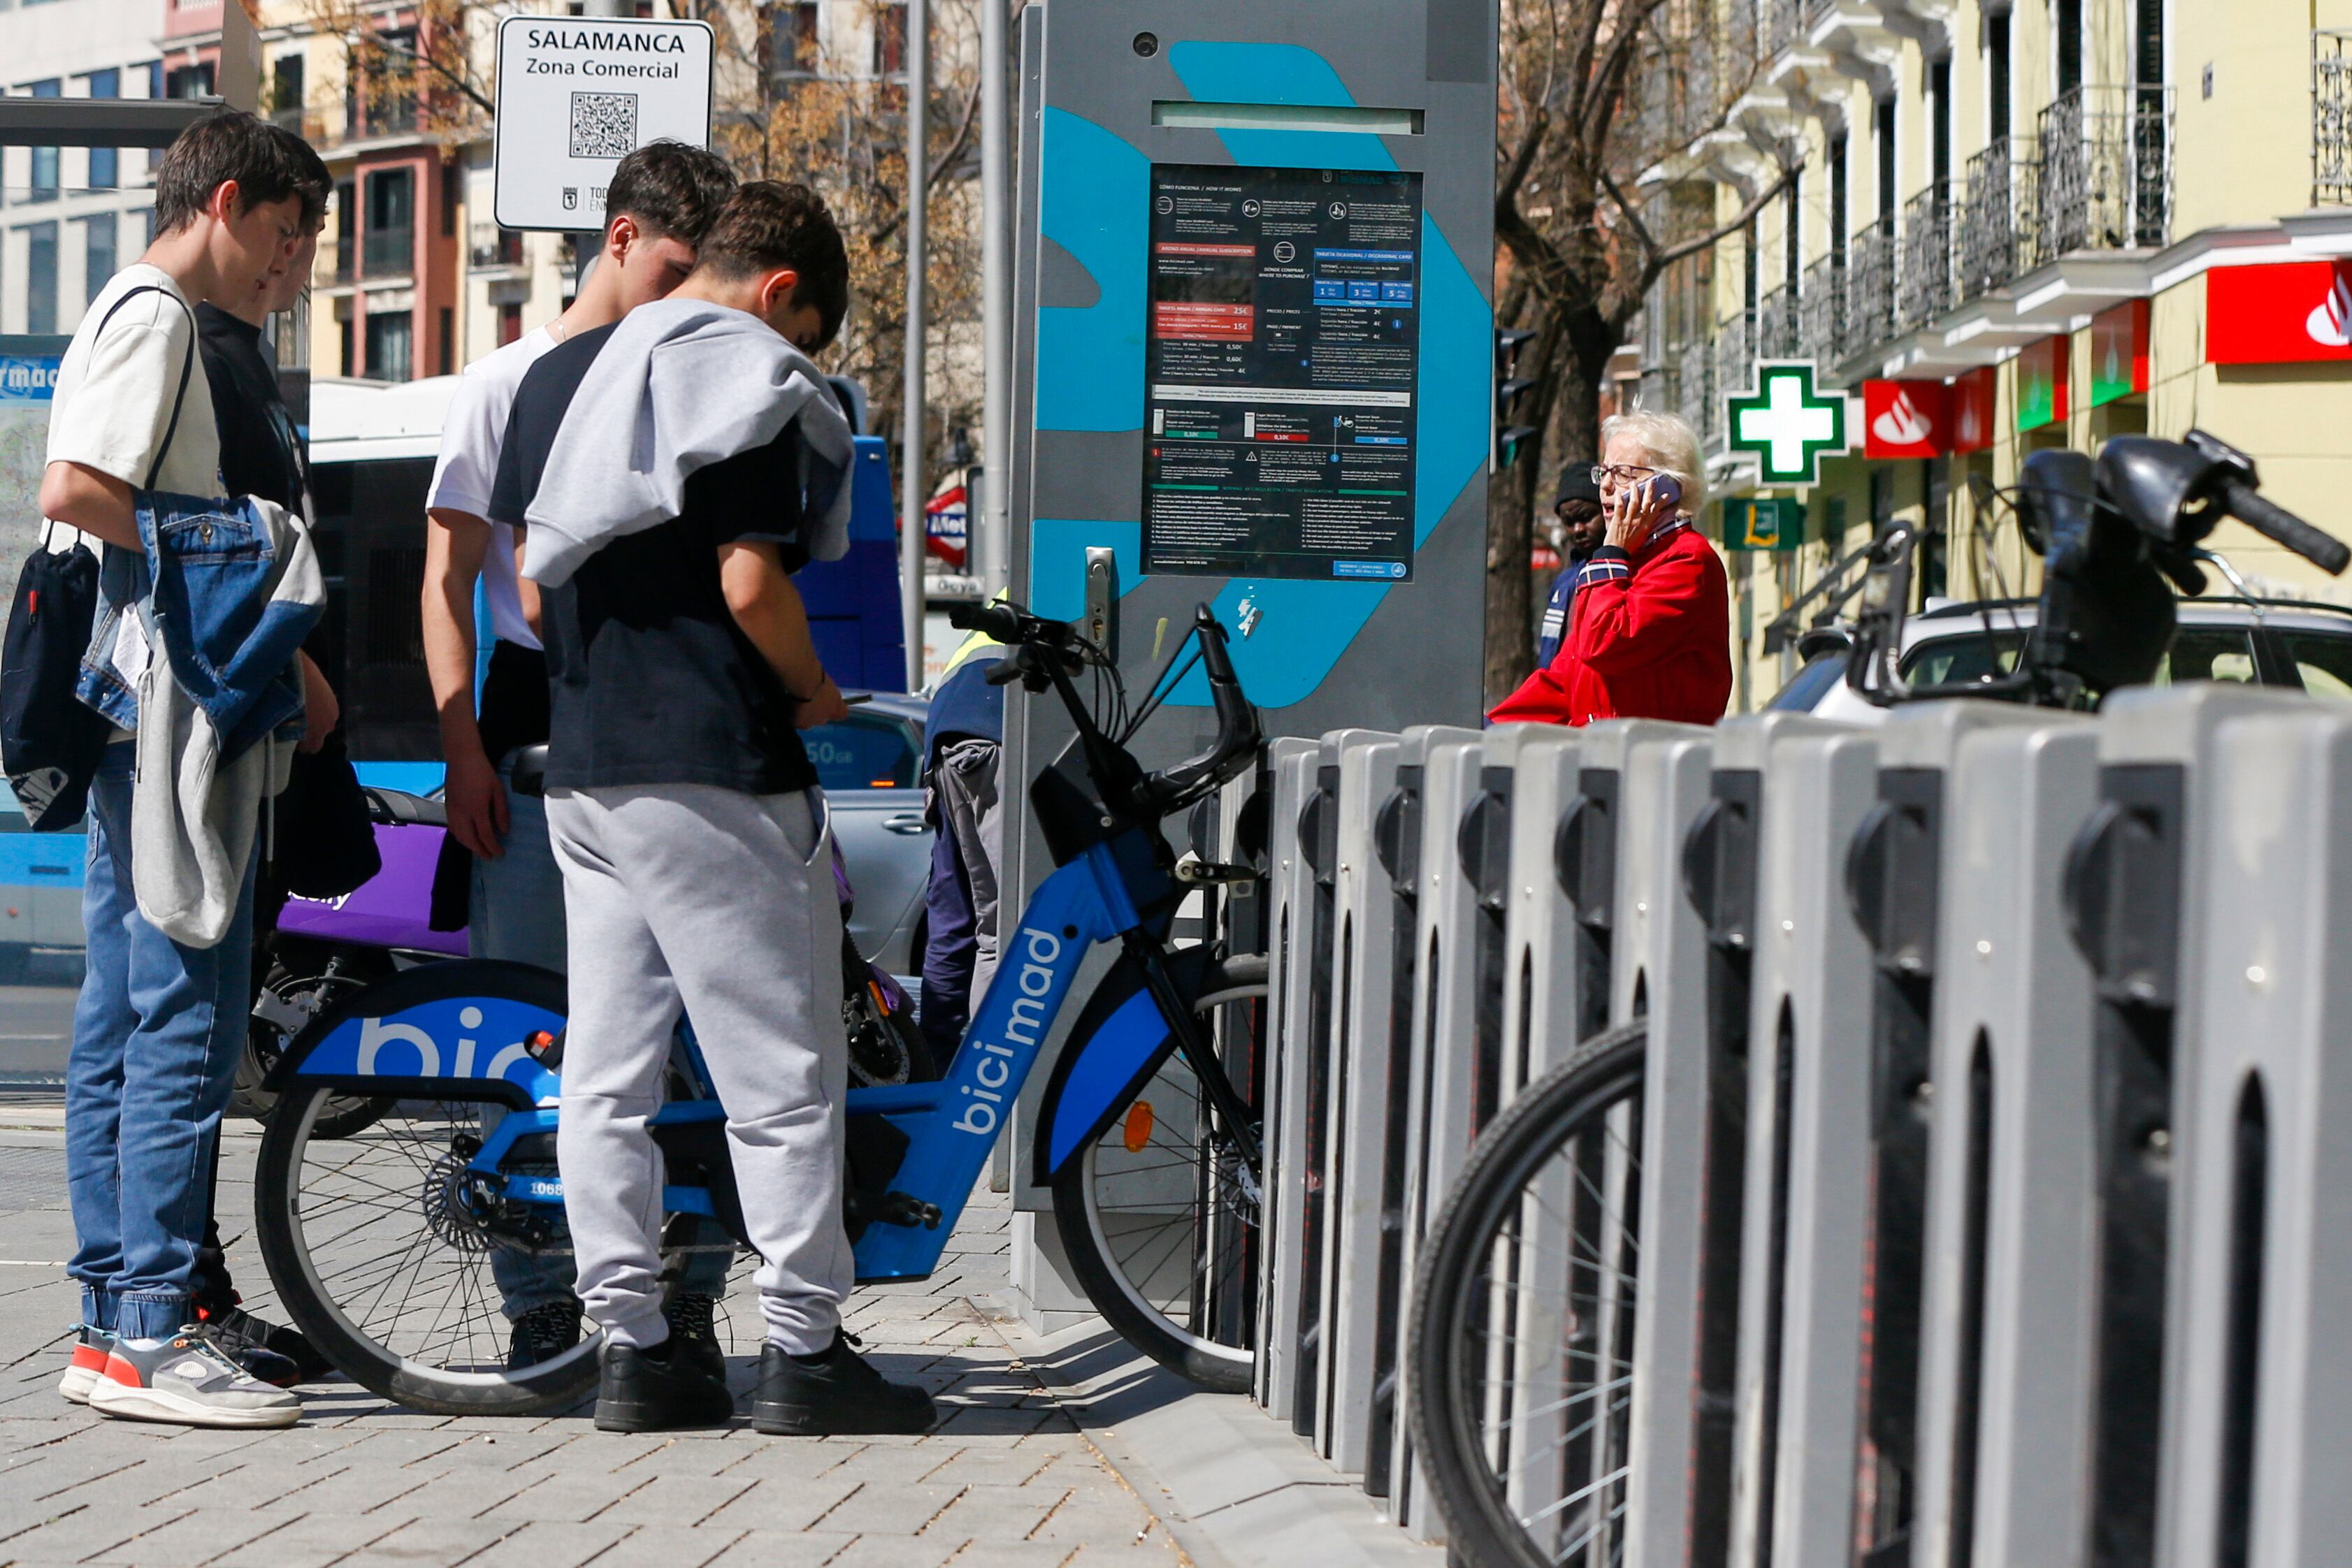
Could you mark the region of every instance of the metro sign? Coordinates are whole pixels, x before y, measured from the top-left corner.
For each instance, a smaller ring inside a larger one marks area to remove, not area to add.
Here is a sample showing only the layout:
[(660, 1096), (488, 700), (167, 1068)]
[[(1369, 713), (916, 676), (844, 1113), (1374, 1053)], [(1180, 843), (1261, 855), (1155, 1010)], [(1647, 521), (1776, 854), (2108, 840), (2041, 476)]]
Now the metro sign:
[(1816, 391), (1816, 365), (1811, 361), (1759, 361), (1755, 362), (1753, 388), (1747, 393), (1727, 396), (1728, 448), (1756, 456), (1761, 483), (1771, 485), (1810, 485), (1816, 482), (1820, 457), (1843, 455), (1851, 449), (1846, 429), (1846, 397), (1842, 393), (1819, 394)]

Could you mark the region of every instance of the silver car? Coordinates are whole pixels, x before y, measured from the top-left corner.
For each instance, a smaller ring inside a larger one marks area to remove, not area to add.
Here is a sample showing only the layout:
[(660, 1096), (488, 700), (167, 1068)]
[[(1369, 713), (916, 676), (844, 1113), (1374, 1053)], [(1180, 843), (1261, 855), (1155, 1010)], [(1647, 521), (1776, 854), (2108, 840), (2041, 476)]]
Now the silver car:
[(825, 794), (856, 899), (850, 926), (861, 953), (891, 975), (908, 976), (920, 972), (924, 904), (933, 840), (924, 811), (922, 736), (929, 701), (919, 694), (866, 693), (844, 720), (804, 731), (802, 737)]
[[(2210, 597), (2179, 601), (2178, 630), (2153, 684), (2196, 680), (2230, 681), (2294, 689), (2337, 700), (2352, 700), (2352, 610), (2309, 602)], [(1947, 603), (1906, 619), (1899, 671), (1914, 685), (1969, 682), (2011, 671), (2038, 613), (2033, 601)], [(1798, 640), (1807, 662), (1767, 705), (1771, 709), (1802, 711), (1868, 725), (1882, 722), (1885, 711), (1870, 704), (1845, 685), (1846, 652), (1843, 637), (1832, 629), (1816, 629)]]

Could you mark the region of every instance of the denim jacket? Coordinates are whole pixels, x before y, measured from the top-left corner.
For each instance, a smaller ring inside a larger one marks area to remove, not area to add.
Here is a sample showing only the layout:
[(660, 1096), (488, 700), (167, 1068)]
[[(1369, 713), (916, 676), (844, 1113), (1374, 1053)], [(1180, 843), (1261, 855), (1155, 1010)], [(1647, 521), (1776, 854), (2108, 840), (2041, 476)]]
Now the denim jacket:
[(140, 914), (164, 935), (185, 946), (208, 949), (231, 934), (251, 860), (261, 808), (283, 788), (304, 712), (299, 648), (324, 608), (323, 581), (308, 532), (292, 514), (264, 498), (211, 499), (139, 491), (133, 498), (142, 552), (108, 549), (100, 570), (100, 611), (77, 688), (83, 701), (115, 721), (137, 726), (138, 767), (131, 824), (132, 883)]
[(101, 555), (99, 612), (76, 687), (79, 699), (123, 729), (138, 728), (140, 681), (160, 649), (179, 687), (205, 712), (222, 739), (222, 761), (231, 761), (265, 736), (299, 738), (303, 709), (302, 680), (294, 658), (323, 605), (273, 596), (280, 570), (273, 527), (256, 498), (206, 498), (142, 491), (133, 496), (143, 553), (107, 546)]

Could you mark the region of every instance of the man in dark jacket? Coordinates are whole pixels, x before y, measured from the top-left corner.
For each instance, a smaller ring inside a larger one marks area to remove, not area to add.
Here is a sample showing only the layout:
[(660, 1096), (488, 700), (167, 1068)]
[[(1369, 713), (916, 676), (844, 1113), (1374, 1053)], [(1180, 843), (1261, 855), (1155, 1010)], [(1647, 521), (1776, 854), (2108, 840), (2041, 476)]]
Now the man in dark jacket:
[(1565, 465), (1554, 513), (1559, 528), (1559, 547), (1562, 567), (1552, 589), (1540, 626), (1537, 659), (1538, 669), (1549, 667), (1556, 656), (1569, 623), (1579, 570), (1604, 542), (1605, 522), (1600, 489), (1591, 477), (1591, 465), (1579, 461)]

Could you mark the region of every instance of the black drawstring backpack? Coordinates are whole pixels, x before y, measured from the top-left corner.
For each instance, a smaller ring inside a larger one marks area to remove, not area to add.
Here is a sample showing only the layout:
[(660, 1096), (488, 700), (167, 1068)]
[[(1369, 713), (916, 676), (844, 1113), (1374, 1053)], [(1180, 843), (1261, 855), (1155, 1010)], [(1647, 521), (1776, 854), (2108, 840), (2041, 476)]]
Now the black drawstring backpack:
[[(22, 569), (0, 650), (0, 764), (33, 831), (70, 830), (84, 817), (89, 786), (113, 728), (110, 721), (76, 697), (78, 672), (91, 638), (99, 596), (100, 559), (83, 542), (62, 553), (50, 550), (46, 523), (41, 541)], [(176, 429), (195, 354), (193, 317), (189, 349), (171, 420), (145, 484), (152, 490)], [(166, 291), (150, 285), (124, 292), (100, 324), (100, 336), (115, 310), (140, 293)]]

